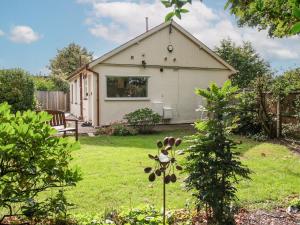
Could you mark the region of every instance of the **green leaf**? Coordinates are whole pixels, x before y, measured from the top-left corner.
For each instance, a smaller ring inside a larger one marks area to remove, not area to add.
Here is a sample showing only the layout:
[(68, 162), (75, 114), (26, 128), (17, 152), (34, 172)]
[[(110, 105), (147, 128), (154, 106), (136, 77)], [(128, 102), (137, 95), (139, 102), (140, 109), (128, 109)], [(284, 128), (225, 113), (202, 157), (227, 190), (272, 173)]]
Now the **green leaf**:
[(181, 19), (181, 14), (179, 9), (176, 9), (175, 12), (176, 17), (180, 19)]
[(258, 1), (256, 5), (257, 10), (261, 11), (262, 9), (263, 11), (264, 4), (263, 0), (258, 0)]
[(183, 9), (180, 9), (180, 13), (188, 13), (190, 11), (186, 9), (181, 8)]
[(297, 22), (291, 29), (291, 33), (293, 34), (297, 34), (300, 33), (300, 22)]
[(171, 2), (170, 2), (167, 0), (162, 0), (161, 3), (167, 8), (171, 7), (172, 6)]
[(168, 13), (165, 17), (165, 20), (166, 22), (169, 21), (174, 17), (175, 13), (173, 12)]
[(205, 121), (200, 121), (195, 123), (195, 128), (199, 131), (206, 131), (208, 127), (208, 123)]
[(231, 2), (232, 1), (228, 0), (225, 5), (224, 8), (224, 10), (227, 10), (229, 6), (231, 3)]
[(300, 8), (296, 8), (296, 6), (293, 11), (293, 15), (297, 17), (298, 18), (300, 18)]

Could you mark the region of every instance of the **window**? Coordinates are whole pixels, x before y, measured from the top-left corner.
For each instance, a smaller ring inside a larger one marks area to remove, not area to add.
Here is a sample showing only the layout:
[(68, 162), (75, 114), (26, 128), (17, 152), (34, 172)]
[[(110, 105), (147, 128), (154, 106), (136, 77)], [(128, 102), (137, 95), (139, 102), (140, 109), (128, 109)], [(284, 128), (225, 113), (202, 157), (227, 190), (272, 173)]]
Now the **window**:
[(77, 85), (77, 81), (76, 79), (74, 83), (75, 87), (75, 92), (74, 90), (75, 96), (74, 94), (75, 100), (75, 104), (77, 104), (77, 94), (78, 96), (77, 89), (78, 89)]
[(71, 101), (72, 105), (74, 101), (73, 98), (74, 92), (73, 88), (74, 84), (72, 82), (71, 87)]
[(111, 77), (107, 77), (107, 97), (110, 98), (144, 98), (148, 97), (148, 77), (117, 77), (109, 76)]
[(83, 91), (84, 95), (84, 99), (87, 99), (88, 95), (88, 79), (86, 75), (84, 78), (84, 93)]

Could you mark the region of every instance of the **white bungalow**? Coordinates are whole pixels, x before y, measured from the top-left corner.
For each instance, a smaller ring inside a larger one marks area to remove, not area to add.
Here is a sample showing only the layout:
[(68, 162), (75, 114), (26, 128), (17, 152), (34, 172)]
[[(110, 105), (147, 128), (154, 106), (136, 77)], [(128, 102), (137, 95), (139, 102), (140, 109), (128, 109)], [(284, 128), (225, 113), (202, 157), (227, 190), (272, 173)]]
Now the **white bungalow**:
[(199, 114), (196, 110), (202, 103), (201, 98), (194, 93), (195, 88), (207, 88), (212, 81), (221, 86), (236, 70), (205, 45), (173, 21), (164, 23), (146, 32), (84, 66), (68, 77), (70, 85), (70, 110), (72, 114), (85, 121), (89, 121), (95, 126), (107, 125), (112, 122), (122, 120), (123, 116), (128, 113), (140, 108), (148, 107), (159, 113), (168, 123), (190, 123), (199, 118)]

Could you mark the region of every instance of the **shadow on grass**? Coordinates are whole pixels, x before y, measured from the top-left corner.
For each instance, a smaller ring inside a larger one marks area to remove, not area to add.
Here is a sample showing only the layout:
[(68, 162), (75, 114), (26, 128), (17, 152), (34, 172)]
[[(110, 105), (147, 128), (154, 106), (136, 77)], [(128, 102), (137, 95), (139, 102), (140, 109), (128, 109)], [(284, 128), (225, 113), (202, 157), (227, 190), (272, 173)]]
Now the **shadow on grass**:
[(236, 149), (236, 151), (240, 153), (242, 155), (246, 153), (248, 151), (256, 146), (257, 146), (263, 143), (264, 142), (259, 142), (251, 139), (244, 136), (238, 135), (231, 135), (230, 138), (240, 144), (237, 144)]

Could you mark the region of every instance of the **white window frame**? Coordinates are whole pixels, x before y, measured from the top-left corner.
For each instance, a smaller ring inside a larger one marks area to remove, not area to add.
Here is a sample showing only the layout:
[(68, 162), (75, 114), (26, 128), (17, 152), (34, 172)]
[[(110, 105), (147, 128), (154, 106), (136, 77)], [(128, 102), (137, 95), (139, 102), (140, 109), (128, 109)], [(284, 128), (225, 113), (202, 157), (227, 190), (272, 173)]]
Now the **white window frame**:
[[(106, 75), (105, 78), (105, 101), (148, 101), (150, 100), (149, 95), (149, 81), (151, 76), (147, 75)], [(147, 78), (147, 97), (108, 97), (107, 94), (107, 86), (108, 78), (110, 77), (143, 77)]]
[(75, 89), (74, 92), (75, 104), (77, 104), (77, 99), (78, 101), (77, 97), (78, 99), (78, 83), (77, 78), (74, 82)]
[(85, 76), (83, 80), (83, 92), (84, 94), (83, 99), (86, 100), (88, 99), (88, 76)]
[(74, 85), (72, 81), (71, 86), (71, 104), (75, 103), (74, 102), (74, 96), (73, 98), (74, 94)]

